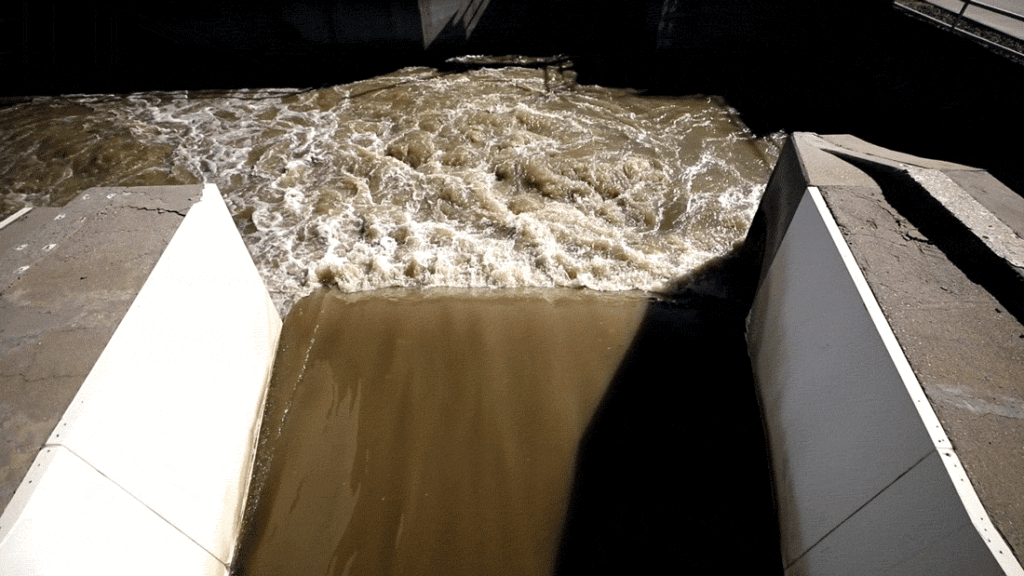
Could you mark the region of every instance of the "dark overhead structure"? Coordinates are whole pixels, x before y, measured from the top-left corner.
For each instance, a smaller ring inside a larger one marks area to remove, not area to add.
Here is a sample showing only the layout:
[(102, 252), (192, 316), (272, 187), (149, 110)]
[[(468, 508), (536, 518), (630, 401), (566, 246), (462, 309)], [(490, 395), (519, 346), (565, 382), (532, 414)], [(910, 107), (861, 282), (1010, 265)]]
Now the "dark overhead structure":
[[(624, 86), (660, 93), (722, 95), (741, 112), (744, 122), (757, 132), (809, 130), (824, 133), (854, 133), (886, 147), (986, 168), (1017, 192), (1024, 190), (1024, 167), (1002, 143), (1006, 134), (1024, 133), (1024, 116), (1018, 97), (1024, 90), (1024, 65), (957, 33), (910, 17), (888, 0), (826, 5), (808, 0), (763, 3), (749, 0), (653, 0), (625, 3), (566, 0), (555, 2), (496, 0), (283, 0), (255, 5), (234, 0), (207, 2), (172, 0), (151, 5), (110, 0), (89, 2), (21, 2), (0, 10), (0, 96), (256, 87), (317, 87), (347, 82), (412, 65), (440, 65), (449, 57), (467, 54), (570, 55), (582, 83)], [(957, 29), (979, 25), (974, 1), (964, 12)]]

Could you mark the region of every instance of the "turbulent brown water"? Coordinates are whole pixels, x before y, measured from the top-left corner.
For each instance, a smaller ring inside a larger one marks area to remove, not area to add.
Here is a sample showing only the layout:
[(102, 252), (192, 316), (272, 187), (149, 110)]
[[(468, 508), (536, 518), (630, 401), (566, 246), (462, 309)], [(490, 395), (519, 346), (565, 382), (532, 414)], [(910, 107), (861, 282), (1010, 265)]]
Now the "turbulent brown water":
[(408, 68), (364, 81), (309, 91), (250, 90), (216, 93), (181, 92), (42, 98), (0, 109), (0, 188), (5, 216), (23, 205), (62, 205), (87, 187), (217, 182), (254, 259), (282, 313), (320, 282), (351, 292), (386, 287), (584, 287), (605, 291), (670, 289), (671, 282), (710, 258), (729, 251), (744, 235), (777, 154), (778, 136), (758, 140), (742, 125), (736, 112), (716, 97), (647, 97), (631, 91), (575, 84), (571, 70), (509, 67), (452, 73), (426, 68)]

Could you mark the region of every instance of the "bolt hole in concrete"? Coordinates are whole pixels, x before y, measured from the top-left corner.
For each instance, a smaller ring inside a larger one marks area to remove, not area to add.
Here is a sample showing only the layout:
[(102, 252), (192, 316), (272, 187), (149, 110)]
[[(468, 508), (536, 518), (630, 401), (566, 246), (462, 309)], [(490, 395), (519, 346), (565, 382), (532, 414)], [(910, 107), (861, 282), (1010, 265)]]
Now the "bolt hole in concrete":
[(780, 571), (764, 446), (733, 288), (713, 274), (689, 286), (702, 295), (679, 305), (680, 279), (733, 252), (744, 237), (778, 153), (781, 135), (756, 138), (721, 97), (646, 97), (633, 91), (575, 84), (571, 68), (547, 70), (511, 66), (454, 72), (412, 67), (350, 84), (311, 90), (194, 91), (40, 98), (0, 109), (0, 124), (10, 145), (0, 148), (3, 215), (29, 205), (62, 206), (90, 186), (132, 186), (216, 182), (282, 316), (289, 315), (271, 390), (243, 536), (233, 571), (238, 574), (505, 573), (662, 572), (666, 566), (718, 570), (739, 544), (766, 562), (763, 574)]

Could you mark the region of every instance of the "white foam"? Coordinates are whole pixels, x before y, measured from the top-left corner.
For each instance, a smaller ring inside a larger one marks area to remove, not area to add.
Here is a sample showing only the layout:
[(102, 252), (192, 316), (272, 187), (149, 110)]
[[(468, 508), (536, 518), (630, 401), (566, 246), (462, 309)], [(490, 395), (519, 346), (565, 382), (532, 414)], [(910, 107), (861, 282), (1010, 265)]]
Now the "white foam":
[(410, 68), (352, 84), (304, 92), (242, 91), (225, 94), (151, 93), (78, 101), (94, 110), (90, 121), (131, 137), (130, 150), (110, 151), (127, 157), (141, 150), (166, 151), (108, 178), (123, 183), (160, 173), (179, 181), (216, 181), (282, 314), (317, 282), (328, 281), (348, 291), (394, 286), (534, 287), (583, 286), (599, 290), (659, 290), (712, 257), (728, 252), (744, 235), (778, 151), (772, 140), (756, 140), (737, 119), (735, 111), (716, 98), (647, 98), (628, 91), (562, 83), (549, 92), (544, 70), (505, 68), (446, 74), (423, 68)]

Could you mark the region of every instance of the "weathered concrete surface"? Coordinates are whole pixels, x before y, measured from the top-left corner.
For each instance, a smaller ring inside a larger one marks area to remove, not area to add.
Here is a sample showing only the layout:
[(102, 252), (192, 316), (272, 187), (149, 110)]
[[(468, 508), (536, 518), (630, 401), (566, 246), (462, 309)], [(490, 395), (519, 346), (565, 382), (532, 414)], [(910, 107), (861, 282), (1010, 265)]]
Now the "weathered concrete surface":
[[(993, 292), (993, 283), (1015, 282), (1013, 276), (994, 279), (985, 272), (996, 265), (985, 264), (985, 270), (963, 269), (950, 260), (962, 257), (948, 244), (957, 242), (938, 207), (922, 214), (921, 183), (909, 178), (894, 177), (893, 166), (907, 174), (917, 168), (937, 169), (956, 181), (984, 188), (973, 195), (993, 194), (1008, 202), (1008, 210), (1019, 210), (1015, 200), (1001, 196), (1001, 189), (986, 186), (987, 179), (961, 167), (940, 166), (875, 148), (870, 152), (878, 161), (865, 161), (864, 148), (849, 138), (827, 138), (841, 150), (822, 151), (821, 138), (807, 134), (795, 135), (807, 181), (820, 189), (878, 302), (964, 466), (966, 472), (995, 525), (1019, 559), (1024, 557), (1024, 418), (1024, 324)], [(862, 154), (857, 167), (834, 156), (839, 152), (848, 160)]]
[(5, 508), (36, 455), (73, 398), (192, 204), (201, 197), (201, 185), (135, 188), (92, 188), (63, 208), (36, 208), (0, 231), (0, 351), (0, 509)]
[[(798, 139), (811, 158), (819, 157), (825, 151), (869, 172), (872, 180), (885, 191), (888, 202), (911, 222), (931, 231), (935, 243), (952, 263), (963, 270), (972, 281), (979, 283), (1019, 319), (1024, 319), (1024, 241), (1020, 232), (1024, 210), (1024, 200), (980, 170), (893, 152), (887, 155), (885, 150), (850, 136), (819, 137), (811, 134), (801, 134)], [(959, 181), (967, 182), (968, 186), (960, 186)]]
[(943, 173), (954, 181), (964, 190), (999, 218), (1019, 236), (1024, 238), (1024, 197), (1019, 196), (992, 176), (988, 172), (977, 170), (943, 170)]
[(1024, 272), (1024, 199), (983, 170), (891, 151), (868, 143), (848, 135), (826, 136), (819, 139), (807, 134), (803, 139), (814, 142), (819, 148), (858, 164), (868, 163), (881, 169), (907, 176), (913, 180), (941, 205), (943, 210), (964, 226), (996, 255), (1021, 273)]

